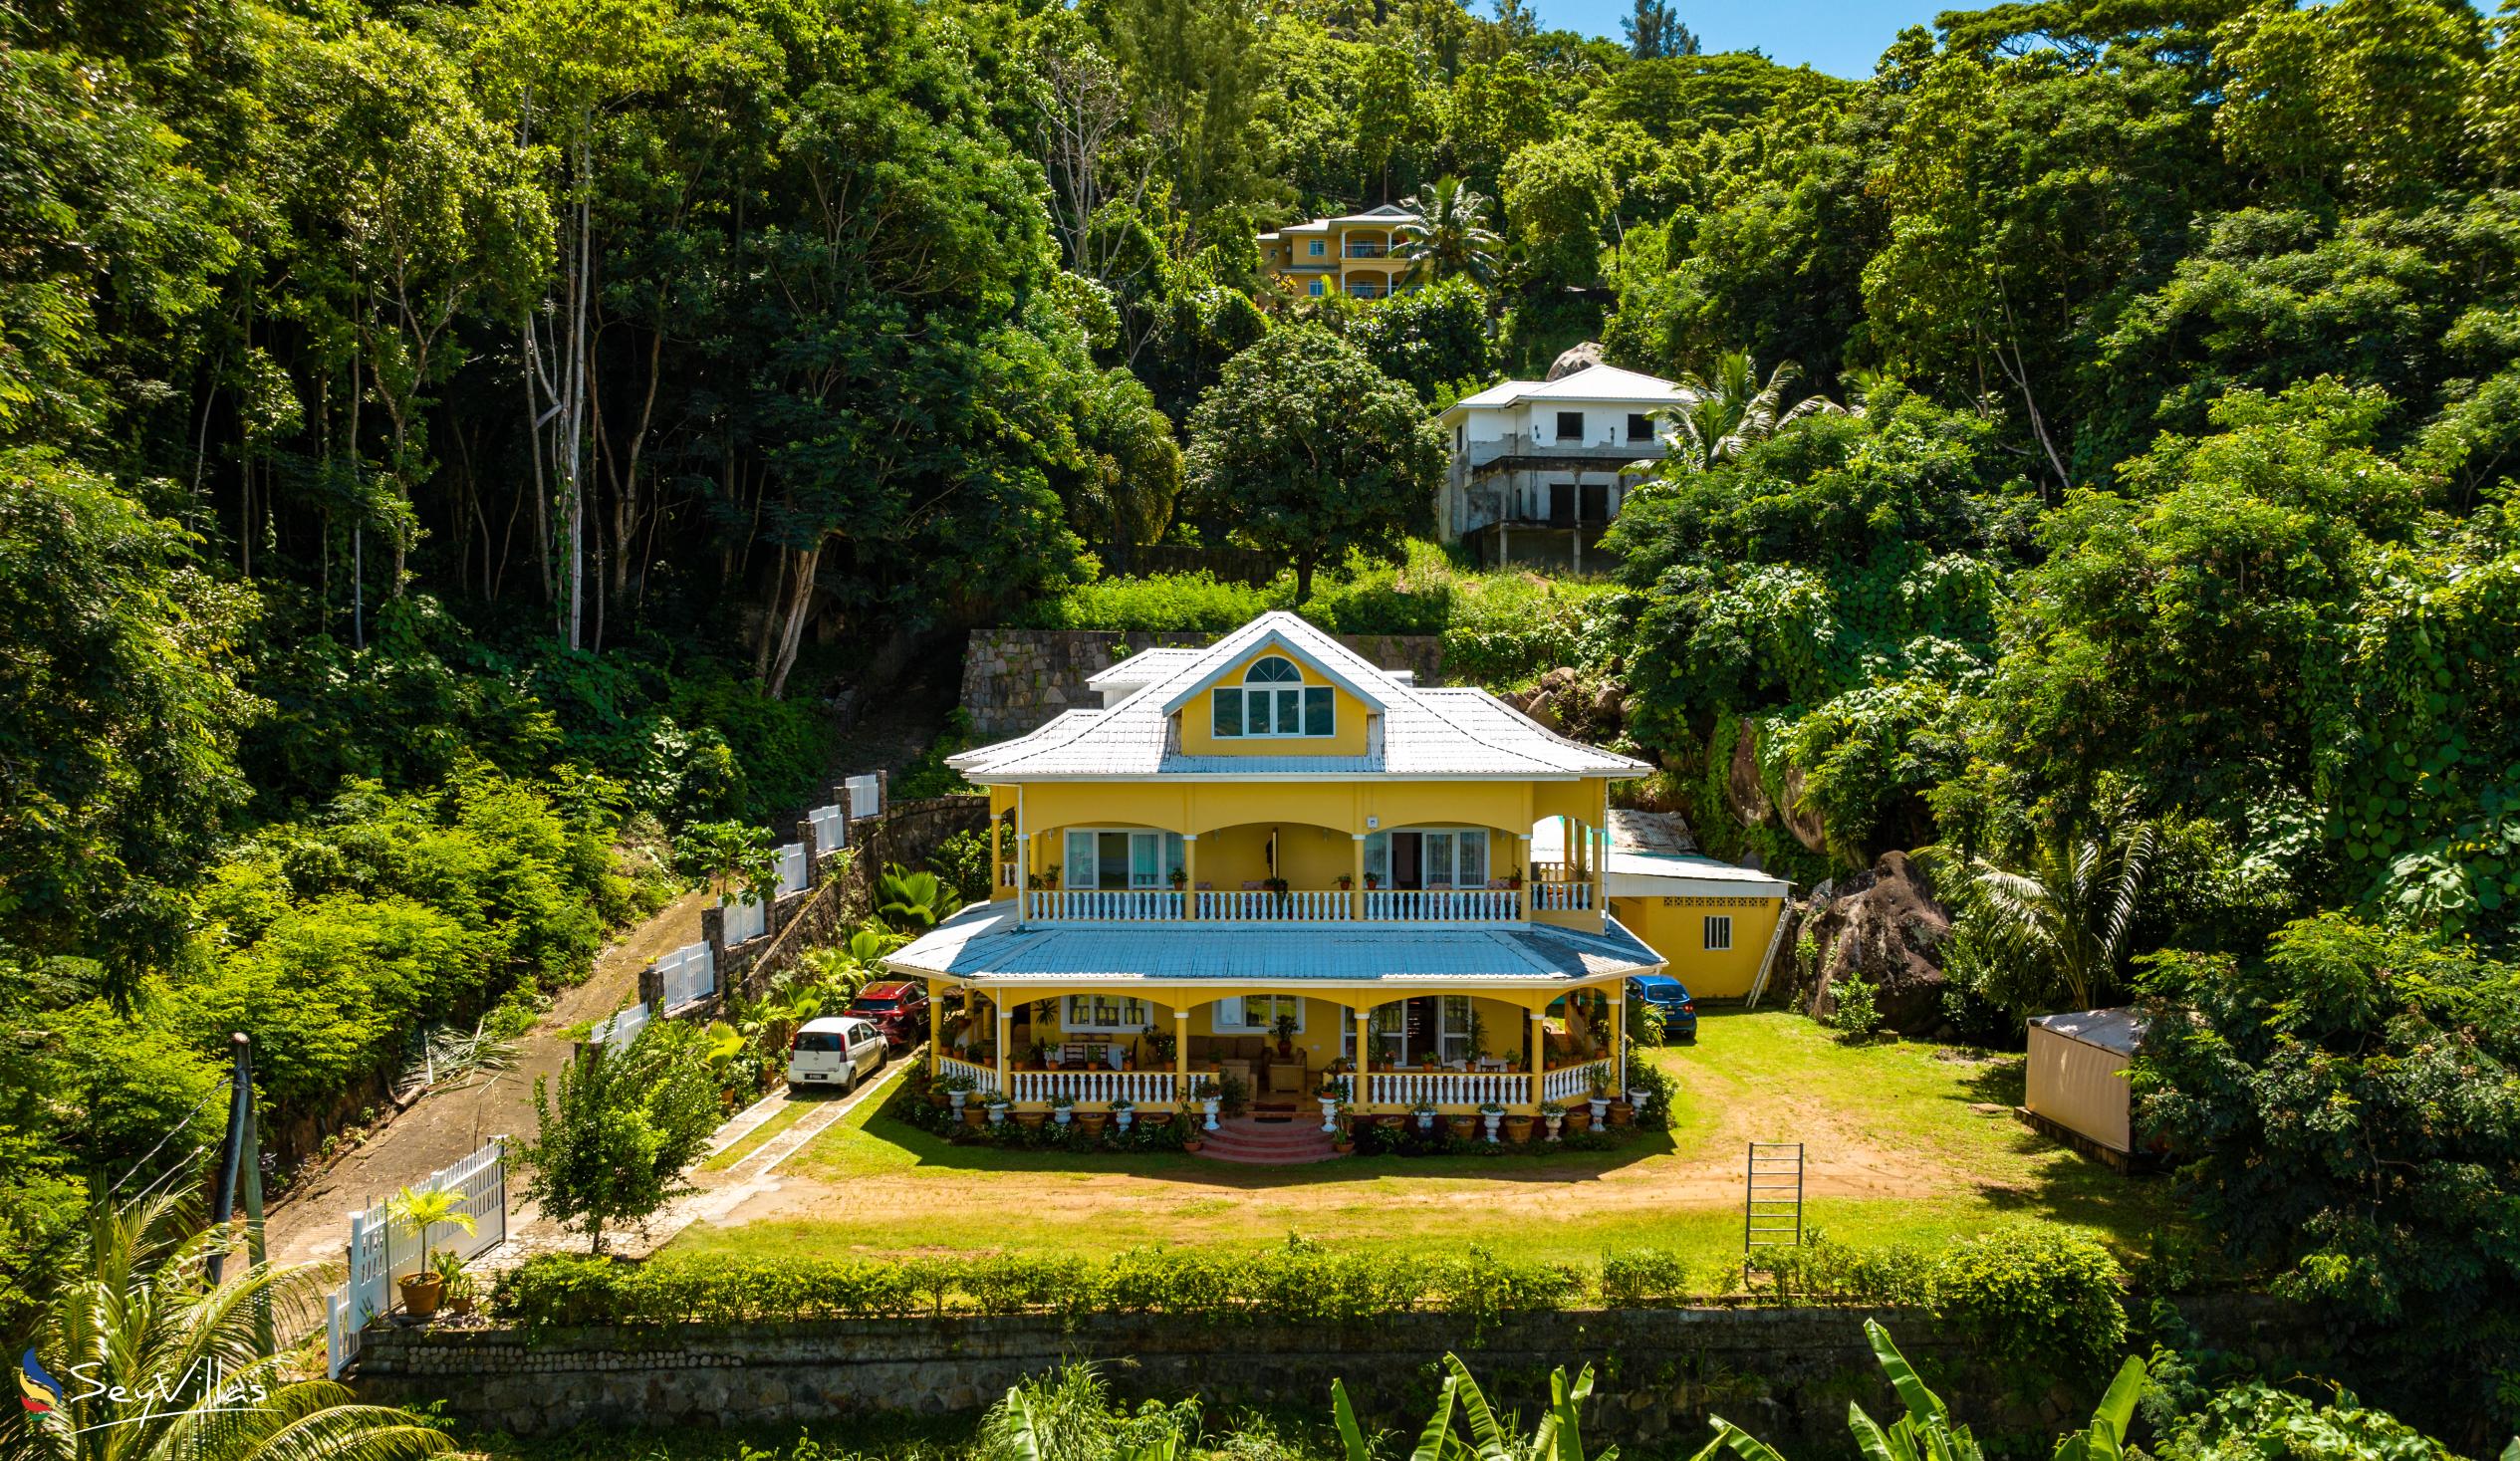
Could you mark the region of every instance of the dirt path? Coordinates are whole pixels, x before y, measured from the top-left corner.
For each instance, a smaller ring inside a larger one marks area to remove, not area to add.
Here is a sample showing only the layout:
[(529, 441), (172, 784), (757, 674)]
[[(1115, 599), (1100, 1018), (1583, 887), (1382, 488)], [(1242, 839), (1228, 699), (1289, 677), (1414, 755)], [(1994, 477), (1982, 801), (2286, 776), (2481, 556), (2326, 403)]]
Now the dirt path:
[(563, 994), (550, 1012), (518, 1042), (519, 1067), (483, 1086), (430, 1093), (270, 1212), (266, 1232), (272, 1260), (284, 1263), (340, 1260), (351, 1214), (461, 1158), (495, 1134), (527, 1137), (535, 1129), (531, 1095), (536, 1078), (556, 1074), (570, 1057), (573, 1045), (561, 1034), (571, 1026), (602, 1017), (635, 997), (638, 972), (658, 956), (699, 938), (704, 895), (694, 892), (675, 900), (602, 951), (588, 979)]

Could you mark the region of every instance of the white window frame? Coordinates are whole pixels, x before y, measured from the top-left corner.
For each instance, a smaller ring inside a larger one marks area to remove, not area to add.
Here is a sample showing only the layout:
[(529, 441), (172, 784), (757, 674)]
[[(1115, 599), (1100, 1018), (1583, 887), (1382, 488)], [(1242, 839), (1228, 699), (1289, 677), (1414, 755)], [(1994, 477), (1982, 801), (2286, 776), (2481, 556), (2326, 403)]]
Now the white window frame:
[[(1132, 839), (1130, 891), (1170, 889), (1169, 874), (1174, 867), (1187, 867), (1182, 835), (1157, 829), (1123, 827), (1073, 827), (1063, 830), (1061, 883), (1066, 890), (1100, 890), (1099, 839), (1106, 835), (1124, 835)], [(1075, 839), (1086, 837), (1097, 850), (1096, 861), (1097, 875), (1092, 879), (1080, 880)], [(1142, 880), (1136, 866), (1137, 839), (1154, 839), (1155, 858), (1150, 880)]]
[[(1448, 880), (1440, 885), (1429, 884), (1429, 890), (1471, 889), (1484, 890), (1497, 875), (1490, 859), (1490, 830), (1482, 827), (1444, 826), (1411, 826), (1371, 833), (1366, 838), (1365, 870), (1378, 880), (1377, 885), (1385, 889), (1392, 886), (1389, 837), (1399, 833), (1417, 834), (1421, 839), (1421, 877), (1425, 836), (1439, 836), (1451, 839)], [(1460, 851), (1466, 841), (1478, 849), (1481, 876), (1474, 882), (1462, 881)]]
[[(1240, 682), (1211, 690), (1210, 731), (1215, 739), (1331, 739), (1338, 735), (1337, 695), (1331, 687), (1305, 682), (1301, 665), (1287, 655), (1270, 654), (1252, 662)], [(1282, 662), (1295, 671), (1294, 680), (1251, 679), (1262, 665)], [(1252, 697), (1256, 696), (1268, 713), (1267, 729), (1252, 730)], [(1312, 708), (1317, 704), (1329, 707), (1325, 729), (1311, 730)], [(1293, 729), (1282, 728), (1278, 722), (1280, 713), (1285, 711), (1292, 696)], [(1218, 726), (1219, 715), (1229, 716), (1226, 729)]]
[[(1062, 1031), (1073, 1034), (1140, 1034), (1152, 1024), (1151, 1005), (1142, 998), (1109, 994), (1072, 994), (1064, 997), (1061, 1007)], [(1118, 1022), (1078, 1018), (1080, 1001), (1091, 1014), (1095, 1002), (1115, 1001), (1122, 1017)]]
[[(1306, 1030), (1306, 998), (1295, 994), (1257, 994), (1223, 998), (1215, 1004), (1211, 1022), (1214, 1033), (1221, 1035), (1268, 1035), (1274, 1033), (1274, 1022), (1279, 1012), (1275, 1005), (1281, 1001), (1292, 1002), (1298, 1035)], [(1256, 1024), (1249, 1020), (1249, 1004), (1254, 1001), (1268, 1001), (1269, 1013)]]
[(1702, 948), (1707, 951), (1729, 951), (1733, 948), (1732, 935), (1732, 919), (1730, 915), (1705, 915), (1702, 920), (1701, 936)]

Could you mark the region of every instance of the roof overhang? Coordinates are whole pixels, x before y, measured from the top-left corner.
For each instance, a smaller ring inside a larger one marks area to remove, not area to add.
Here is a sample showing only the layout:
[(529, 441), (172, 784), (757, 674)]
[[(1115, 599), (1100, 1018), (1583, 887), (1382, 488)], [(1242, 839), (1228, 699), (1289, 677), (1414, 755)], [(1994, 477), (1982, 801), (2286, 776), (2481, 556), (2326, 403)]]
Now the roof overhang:
[(1322, 662), (1316, 655), (1294, 644), (1283, 631), (1273, 626), (1257, 639), (1221, 657), (1216, 666), (1165, 701), (1162, 708), (1166, 716), (1177, 712), (1200, 695), (1216, 687), (1233, 668), (1273, 648), (1304, 664), (1377, 712), (1388, 710), (1385, 696), (1358, 683), (1354, 678)]

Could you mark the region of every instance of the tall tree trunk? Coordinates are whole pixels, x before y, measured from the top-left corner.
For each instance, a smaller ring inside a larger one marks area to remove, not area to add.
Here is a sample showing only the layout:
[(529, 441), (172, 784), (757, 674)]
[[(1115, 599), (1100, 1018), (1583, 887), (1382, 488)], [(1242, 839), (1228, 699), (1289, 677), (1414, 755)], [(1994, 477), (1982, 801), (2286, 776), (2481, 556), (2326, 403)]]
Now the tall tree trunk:
[(777, 638), (777, 645), (765, 691), (774, 699), (783, 698), (786, 681), (796, 659), (811, 604), (823, 543), (819, 538), (811, 549), (790, 551), (792, 579)]

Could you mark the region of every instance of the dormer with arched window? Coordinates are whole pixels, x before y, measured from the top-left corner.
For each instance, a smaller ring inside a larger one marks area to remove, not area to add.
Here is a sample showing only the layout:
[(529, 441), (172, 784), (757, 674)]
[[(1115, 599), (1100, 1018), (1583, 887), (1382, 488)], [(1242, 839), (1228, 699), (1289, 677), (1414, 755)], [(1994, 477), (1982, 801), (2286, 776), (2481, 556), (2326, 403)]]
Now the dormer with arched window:
[(1217, 738), (1329, 738), (1337, 735), (1336, 691), (1327, 684), (1307, 684), (1303, 671), (1288, 656), (1272, 653), (1257, 658), (1246, 667), (1238, 684), (1219, 685), (1211, 693), (1211, 732)]

